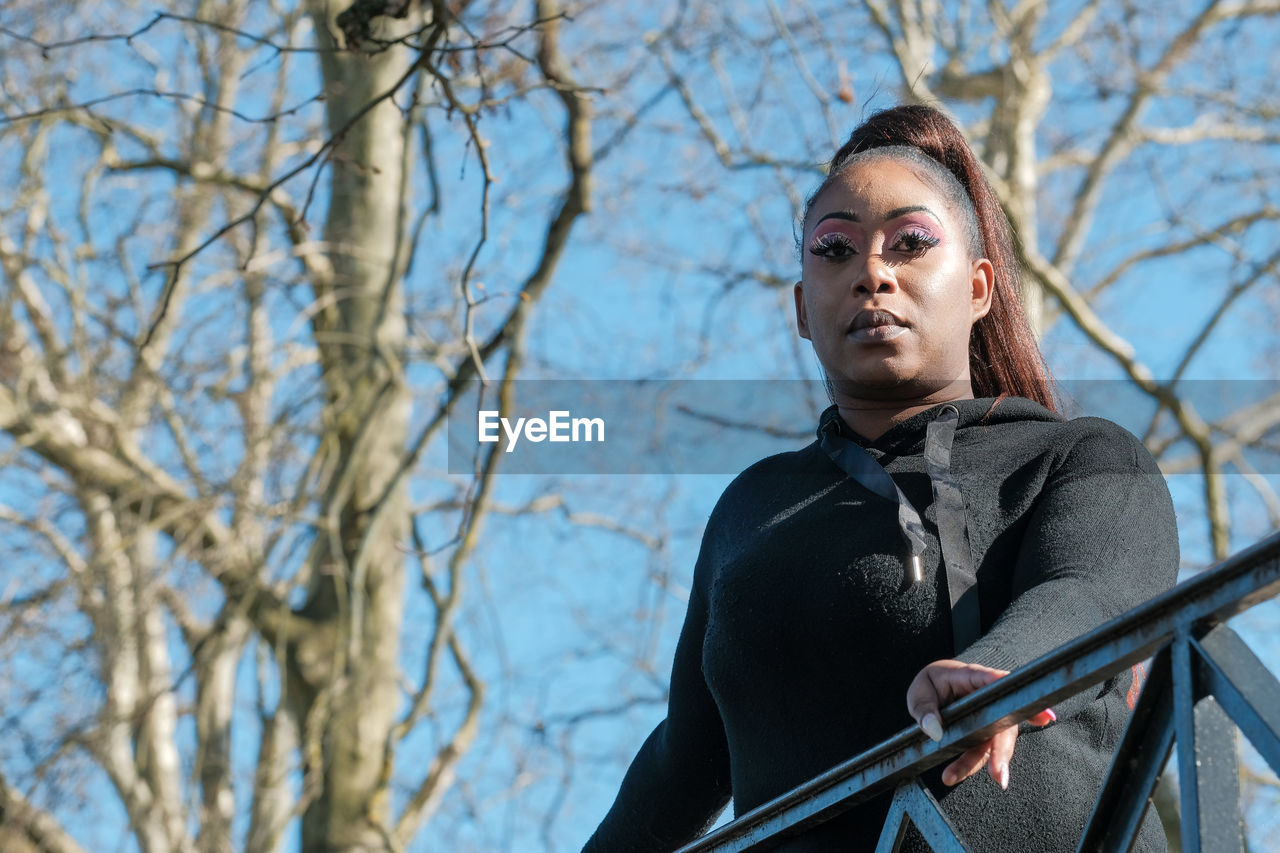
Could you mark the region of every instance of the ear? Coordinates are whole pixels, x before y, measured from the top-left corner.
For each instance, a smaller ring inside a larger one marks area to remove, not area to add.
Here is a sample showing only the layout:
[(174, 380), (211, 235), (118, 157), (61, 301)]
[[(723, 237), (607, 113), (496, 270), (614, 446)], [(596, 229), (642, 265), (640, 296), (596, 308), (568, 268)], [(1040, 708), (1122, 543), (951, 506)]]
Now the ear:
[(994, 288), (994, 268), (989, 259), (980, 258), (971, 262), (971, 322), (975, 322), (985, 316), (990, 311)]
[(811, 340), (807, 319), (807, 312), (804, 302), (802, 281), (796, 281), (793, 288), (793, 292), (795, 303), (797, 330), (800, 337), (807, 340)]

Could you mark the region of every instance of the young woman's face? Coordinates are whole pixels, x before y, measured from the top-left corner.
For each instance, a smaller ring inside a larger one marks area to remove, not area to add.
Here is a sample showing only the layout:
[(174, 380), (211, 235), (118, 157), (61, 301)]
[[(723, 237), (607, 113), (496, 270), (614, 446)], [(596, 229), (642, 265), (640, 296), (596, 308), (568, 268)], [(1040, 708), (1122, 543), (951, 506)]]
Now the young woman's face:
[(893, 159), (876, 158), (847, 167), (817, 196), (804, 225), (802, 240), (802, 277), (794, 289), (799, 335), (811, 341), (833, 387), (839, 395), (909, 400), (927, 397), (950, 388), (969, 388), (968, 344), (971, 325), (989, 310), (993, 272), (989, 260), (969, 258), (967, 233), (945, 199), (907, 165)]

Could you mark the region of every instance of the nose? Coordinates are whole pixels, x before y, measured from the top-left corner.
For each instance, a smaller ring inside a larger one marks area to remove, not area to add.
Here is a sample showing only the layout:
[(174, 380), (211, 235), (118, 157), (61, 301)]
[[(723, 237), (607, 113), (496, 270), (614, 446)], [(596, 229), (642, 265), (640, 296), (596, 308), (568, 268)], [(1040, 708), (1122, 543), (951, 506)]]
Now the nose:
[(891, 292), (897, 289), (896, 277), (892, 268), (881, 254), (875, 253), (868, 253), (865, 264), (861, 265), (853, 285), (855, 292), (867, 295), (878, 293)]

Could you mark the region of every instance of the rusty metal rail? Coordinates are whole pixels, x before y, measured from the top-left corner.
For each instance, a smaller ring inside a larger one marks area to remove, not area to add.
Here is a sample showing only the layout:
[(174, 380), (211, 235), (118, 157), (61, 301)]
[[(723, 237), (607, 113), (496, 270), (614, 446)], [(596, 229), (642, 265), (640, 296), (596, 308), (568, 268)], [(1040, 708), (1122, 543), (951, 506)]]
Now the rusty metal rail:
[(1150, 671), (1077, 851), (1128, 851), (1136, 834), (1159, 776), (1175, 744), (1181, 788), (1182, 849), (1187, 853), (1219, 853), (1243, 850), (1235, 729), (1239, 728), (1276, 773), (1280, 773), (1280, 683), (1224, 622), (1229, 618), (1280, 593), (1280, 536), (1279, 532), (946, 708), (945, 738), (935, 745), (914, 726), (681, 848), (678, 853), (720, 853), (764, 849), (878, 795), (895, 792), (876, 853), (893, 853), (900, 845), (909, 819), (937, 852), (968, 850), (930, 792), (915, 780), (922, 772), (945, 762), (1009, 724), (1021, 721), (1150, 657)]

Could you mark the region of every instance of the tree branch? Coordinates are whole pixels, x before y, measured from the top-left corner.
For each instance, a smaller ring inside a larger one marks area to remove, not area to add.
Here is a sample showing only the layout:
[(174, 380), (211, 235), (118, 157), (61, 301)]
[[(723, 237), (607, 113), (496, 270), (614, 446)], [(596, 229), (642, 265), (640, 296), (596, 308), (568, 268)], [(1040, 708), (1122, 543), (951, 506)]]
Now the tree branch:
[(1225, 559), (1229, 551), (1229, 519), (1225, 489), (1220, 468), (1221, 459), (1215, 447), (1209, 426), (1200, 417), (1190, 403), (1180, 398), (1169, 385), (1157, 382), (1148, 367), (1139, 360), (1133, 347), (1108, 327), (1071, 285), (1059, 269), (1044, 259), (1036, 249), (1019, 241), (1022, 263), (1029, 273), (1051, 294), (1058, 300), (1082, 332), (1104, 352), (1111, 356), (1138, 387), (1170, 410), (1186, 435), (1196, 446), (1200, 456), (1205, 485), (1205, 498), (1211, 539), (1216, 560)]
[(0, 828), (16, 831), (40, 853), (85, 853), (84, 849), (68, 834), (51, 814), (33, 805), (21, 792), (14, 788), (0, 774)]
[(1250, 14), (1264, 14), (1268, 3), (1243, 3), (1229, 4), (1213, 0), (1198, 16), (1173, 38), (1157, 61), (1147, 70), (1141, 72), (1122, 114), (1113, 126), (1096, 158), (1090, 166), (1076, 194), (1073, 209), (1059, 238), (1052, 262), (1060, 270), (1070, 270), (1078, 257), (1102, 192), (1104, 179), (1143, 138), (1138, 126), (1138, 120), (1148, 101), (1157, 94), (1160, 86), (1173, 68), (1190, 52), (1203, 32), (1211, 26), (1229, 18)]

